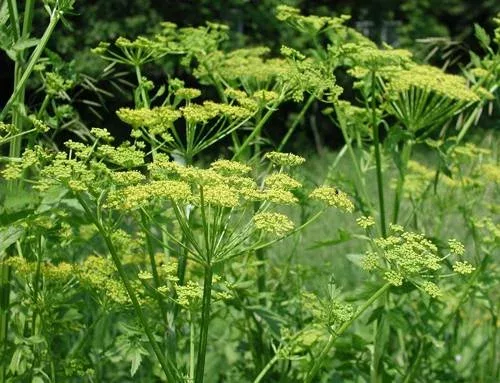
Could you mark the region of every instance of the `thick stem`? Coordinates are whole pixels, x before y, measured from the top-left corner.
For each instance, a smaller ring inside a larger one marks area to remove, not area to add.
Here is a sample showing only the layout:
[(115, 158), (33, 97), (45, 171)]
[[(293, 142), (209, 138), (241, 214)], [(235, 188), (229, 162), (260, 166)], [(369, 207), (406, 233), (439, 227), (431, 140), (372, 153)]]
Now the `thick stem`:
[(82, 197), (77, 195), (77, 198), (88, 216), (93, 222), (104, 240), (112, 258), (114, 264), (117, 269), (118, 273), (130, 299), (135, 312), (143, 327), (150, 344), (167, 378), (168, 382), (176, 382), (174, 375), (162, 351), (154, 338), (154, 335), (149, 326), (133, 288), (122, 265), (121, 260), (112, 241), (103, 225), (101, 221), (93, 215), (87, 204)]
[(361, 168), (359, 161), (360, 156), (355, 153), (352, 143), (353, 139), (349, 134), (346, 126), (344, 116), (342, 116), (340, 111), (336, 107), (336, 111), (338, 118), (339, 122), (339, 126), (341, 131), (351, 159), (355, 171), (354, 173), (356, 177), (355, 181), (357, 185), (357, 188), (363, 199), (363, 203), (366, 207), (370, 213), (368, 214), (373, 214), (373, 207), (371, 203), (370, 199), (367, 193), (365, 178), (362, 173)]
[(380, 216), (380, 221), (382, 236), (386, 237), (387, 234), (386, 229), (386, 224), (385, 209), (383, 183), (382, 164), (380, 148), (380, 143), (379, 134), (376, 111), (376, 100), (375, 96), (376, 78), (375, 72), (372, 72), (371, 81), (371, 108), (372, 120), (371, 120), (373, 132), (376, 164), (377, 183), (378, 189), (378, 193)]
[(200, 336), (198, 346), (198, 356), (194, 383), (202, 383), (204, 378), (204, 372), (208, 338), (208, 331), (210, 318), (211, 296), (213, 269), (211, 265), (206, 265), (205, 269), (203, 294), (202, 309), (202, 314), (200, 328)]
[[(150, 230), (148, 230), (149, 224), (148, 220), (145, 214), (141, 212), (141, 222), (145, 230), (146, 238), (146, 245), (149, 257), (150, 264), (155, 288), (160, 287), (160, 281), (157, 269), (154, 250), (153, 240), (151, 237)], [(167, 324), (167, 313), (165, 303), (159, 294), (157, 297), (158, 304), (162, 314), (162, 318)]]
[(424, 342), (421, 340), (417, 354), (410, 368), (403, 381), (403, 383), (408, 383), (413, 381), (415, 373), (417, 372), (417, 367), (419, 366), (421, 358), (422, 358), (423, 354), (424, 346), (423, 348)]
[(304, 383), (311, 383), (315, 377), (322, 365), (330, 350), (333, 346), (337, 338), (343, 334), (359, 316), (365, 312), (373, 303), (391, 287), (391, 283), (387, 283), (378, 290), (359, 308), (354, 316), (350, 320), (346, 322), (336, 331), (334, 335), (332, 334), (323, 349), (315, 360), (305, 379)]
[(3, 263), (0, 267), (0, 343), (0, 382), (4, 383), (6, 380), (6, 370), (8, 362), (7, 357), (7, 343), (9, 322), (10, 300), (10, 288), (11, 268)]
[(261, 381), (267, 373), (279, 359), (279, 358), (278, 354), (275, 354), (274, 356), (266, 365), (255, 379), (253, 383), (257, 383), (261, 382)]
[(239, 158), (245, 149), (249, 146), (251, 142), (255, 137), (259, 136), (264, 125), (274, 112), (274, 109), (269, 109), (259, 122), (254, 128), (252, 132), (241, 145), (233, 156), (233, 160), (239, 159)]
[(404, 142), (402, 151), (401, 156), (400, 172), (396, 188), (394, 199), (394, 208), (393, 212), (392, 223), (397, 224), (397, 220), (398, 221), (401, 202), (401, 198), (403, 193), (406, 173), (409, 160), (411, 156), (412, 146), (413, 145), (411, 141), (407, 142)]
[(190, 352), (189, 373), (189, 380), (190, 382), (194, 382), (195, 374), (195, 323), (194, 316), (192, 312), (189, 313), (190, 317), (189, 319), (190, 321)]
[(307, 101), (301, 110), (298, 116), (297, 116), (284, 137), (281, 141), (276, 150), (278, 152), (282, 150), (299, 124), (303, 119), (306, 112), (309, 108), (314, 100), (315, 100), (315, 95), (311, 94), (308, 99)]
[(14, 90), (12, 94), (9, 99), (0, 113), (0, 122), (4, 119), (7, 113), (17, 99), (20, 93), (24, 91), (27, 81), (31, 74), (43, 51), (61, 16), (60, 11), (56, 10), (52, 13), (49, 24), (41, 38), (39, 43), (36, 47), (31, 56), (21, 77), (16, 85)]

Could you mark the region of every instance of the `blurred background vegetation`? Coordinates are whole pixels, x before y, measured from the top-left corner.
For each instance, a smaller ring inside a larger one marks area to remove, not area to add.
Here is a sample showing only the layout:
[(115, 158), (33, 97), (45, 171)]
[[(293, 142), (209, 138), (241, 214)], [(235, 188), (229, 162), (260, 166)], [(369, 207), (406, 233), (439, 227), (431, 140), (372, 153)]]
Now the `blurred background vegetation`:
[[(481, 49), (474, 36), (474, 23), (480, 24), (490, 34), (493, 29), (492, 19), (500, 10), (500, 0), (486, 0), (475, 2), (464, 0), (408, 0), (404, 1), (388, 0), (340, 0), (336, 1), (320, 0), (232, 0), (220, 1), (208, 0), (186, 1), (120, 0), (75, 1), (74, 14), (65, 19), (64, 27), (59, 27), (49, 43), (49, 57), (53, 69), (77, 83), (70, 95), (79, 117), (79, 125), (83, 120), (88, 127), (96, 126), (105, 127), (119, 137), (126, 127), (120, 123), (112, 111), (132, 101), (132, 86), (129, 74), (116, 71), (105, 73), (106, 63), (89, 51), (101, 41), (112, 41), (121, 36), (133, 39), (138, 36), (154, 33), (161, 21), (171, 21), (180, 27), (204, 25), (208, 21), (225, 24), (230, 27), (230, 38), (226, 43), (225, 49), (235, 49), (243, 46), (266, 45), (277, 55), (282, 44), (290, 44), (299, 49), (302, 43), (298, 35), (275, 18), (275, 7), (280, 4), (287, 4), (301, 9), (304, 14), (331, 15), (348, 14), (352, 16), (349, 24), (379, 43), (385, 42), (394, 46), (411, 49), (418, 61), (429, 62), (455, 73), (470, 60), (470, 51), (481, 53)], [(300, 148), (305, 145), (318, 150), (325, 146), (336, 147), (342, 144), (341, 139), (327, 121), (323, 122), (319, 108), (312, 107), (304, 125), (309, 127), (303, 130), (303, 136), (294, 141)], [(11, 92), (13, 81), (13, 64), (6, 55), (0, 56), (0, 105), (4, 104)], [(173, 62), (170, 67), (151, 66), (145, 75), (157, 84), (165, 83), (167, 74), (181, 77), (189, 84), (190, 78)], [(275, 116), (276, 134), (282, 134), (291, 115), (296, 112), (296, 105), (288, 105)], [(40, 6), (34, 21), (40, 29), (33, 34), (38, 37), (43, 30), (47, 16)], [(41, 103), (36, 90), (41, 86), (35, 81), (31, 85), (32, 92), (27, 95), (27, 103)], [(62, 141), (71, 137), (63, 136), (58, 139)], [(293, 147), (287, 149), (298, 150)]]

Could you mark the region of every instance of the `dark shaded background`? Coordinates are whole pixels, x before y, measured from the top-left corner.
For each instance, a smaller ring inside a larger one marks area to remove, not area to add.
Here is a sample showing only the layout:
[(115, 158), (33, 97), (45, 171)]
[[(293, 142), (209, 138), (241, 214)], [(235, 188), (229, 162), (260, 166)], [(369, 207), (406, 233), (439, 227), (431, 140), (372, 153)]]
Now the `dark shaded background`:
[[(275, 19), (274, 10), (277, 5), (286, 4), (300, 8), (306, 14), (331, 15), (352, 14), (350, 25), (370, 36), (373, 40), (411, 49), (419, 60), (426, 60), (438, 66), (446, 66), (449, 71), (456, 71), (469, 61), (469, 50), (478, 51), (479, 47), (474, 37), (474, 23), (480, 24), (491, 34), (493, 27), (491, 19), (500, 11), (500, 0), (473, 1), (457, 0), (377, 0), (373, 1), (361, 0), (319, 1), (297, 0), (281, 1), (275, 0), (179, 1), (129, 0), (83, 1), (76, 0), (74, 13), (66, 18), (65, 26), (60, 24), (47, 47), (70, 69), (72, 77), (82, 72), (91, 78), (98, 78), (102, 71), (104, 63), (89, 51), (101, 41), (111, 41), (120, 36), (131, 38), (154, 31), (160, 21), (171, 21), (181, 27), (202, 25), (209, 20), (230, 25), (231, 37), (225, 48), (232, 49), (247, 45), (263, 44), (272, 48), (275, 53), (284, 42), (294, 41), (295, 33)], [(104, 126), (120, 137), (125, 128), (110, 111), (131, 102), (130, 92), (118, 93), (109, 87), (104, 79), (95, 83), (114, 93), (114, 98), (106, 100), (101, 113), (98, 107), (89, 108), (85, 102), (75, 104), (81, 117), (89, 126)], [(13, 66), (7, 56), (0, 54), (0, 105), (4, 104), (11, 93)], [(305, 133), (306, 139), (320, 146), (339, 140), (330, 129), (321, 129), (321, 138), (311, 132)], [(40, 7), (35, 18), (35, 35), (40, 36), (47, 22), (45, 11)], [(289, 115), (295, 111), (294, 106), (285, 106), (285, 110), (276, 116), (276, 125), (285, 124)], [(165, 81), (165, 75), (159, 68), (151, 67), (146, 75), (154, 81)], [(26, 98), (27, 104), (39, 102), (36, 91), (38, 84), (34, 81)], [(78, 99), (102, 102), (84, 89), (78, 89)], [(420, 40), (429, 37), (438, 37), (442, 39), (424, 43)], [(430, 58), (428, 54), (435, 45), (439, 47)], [(321, 126), (321, 115), (317, 112), (317, 117)], [(282, 134), (279, 128), (275, 134)], [(68, 139), (64, 134), (60, 139)]]

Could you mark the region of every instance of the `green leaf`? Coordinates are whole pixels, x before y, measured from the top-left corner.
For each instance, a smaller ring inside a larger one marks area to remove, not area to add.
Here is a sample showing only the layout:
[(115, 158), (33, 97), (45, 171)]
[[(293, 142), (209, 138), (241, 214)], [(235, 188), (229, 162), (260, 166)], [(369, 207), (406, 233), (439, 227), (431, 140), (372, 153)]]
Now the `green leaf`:
[(10, 226), (6, 228), (1, 230), (0, 231), (0, 260), (2, 260), (6, 249), (20, 238), (24, 232), (24, 228), (17, 226)]
[(491, 41), (491, 40), (488, 34), (485, 30), (484, 28), (477, 24), (474, 24), (475, 35), (483, 47), (483, 48), (488, 49), (490, 45)]
[(0, 27), (5, 26), (9, 18), (7, 3), (7, 1), (2, 1), (2, 3), (0, 6)]
[(50, 210), (53, 206), (57, 205), (68, 192), (68, 190), (66, 187), (59, 185), (52, 187), (45, 192), (42, 200), (40, 206), (36, 209), (36, 213), (42, 213)]
[(140, 366), (140, 365), (142, 361), (142, 353), (140, 349), (134, 349), (129, 353), (131, 360), (131, 367), (130, 372), (131, 376), (134, 376)]
[(20, 52), (33, 47), (39, 44), (40, 43), (40, 39), (32, 38), (28, 39), (20, 39), (13, 45), (12, 50), (16, 52)]
[(307, 249), (310, 250), (328, 246), (332, 246), (349, 241), (353, 238), (351, 234), (349, 232), (342, 229), (338, 229), (337, 231), (338, 235), (336, 238), (325, 241), (321, 241), (317, 242), (312, 246)]
[(262, 306), (249, 306), (245, 308), (251, 311), (260, 317), (263, 321), (267, 323), (271, 331), (274, 335), (278, 337), (280, 333), (280, 328), (286, 324), (286, 321), (282, 317), (275, 313)]
[(350, 253), (346, 255), (346, 258), (355, 265), (359, 267), (363, 266), (362, 265), (362, 261), (364, 254), (362, 253)]
[(2, 214), (7, 213), (5, 214), (13, 213), (32, 208), (34, 207), (38, 200), (38, 194), (33, 191), (30, 191), (21, 189), (19, 190), (10, 190), (6, 192), (5, 198), (3, 202), (3, 209)]

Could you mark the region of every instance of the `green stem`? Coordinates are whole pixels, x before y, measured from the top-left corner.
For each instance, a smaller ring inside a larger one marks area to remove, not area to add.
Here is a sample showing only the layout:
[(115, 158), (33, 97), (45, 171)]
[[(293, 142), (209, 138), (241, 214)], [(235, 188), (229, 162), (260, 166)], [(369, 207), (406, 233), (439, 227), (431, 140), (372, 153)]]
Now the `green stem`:
[(252, 132), (241, 145), (233, 156), (233, 160), (239, 158), (243, 152), (249, 145), (254, 138), (259, 135), (263, 127), (267, 121), (274, 112), (272, 108), (266, 111), (266, 113), (259, 122), (254, 128)]
[(170, 369), (170, 367), (162, 351), (154, 338), (154, 335), (149, 326), (146, 318), (138, 300), (134, 290), (127, 276), (119, 256), (113, 243), (101, 221), (93, 215), (87, 204), (81, 196), (77, 195), (76, 197), (88, 216), (93, 222), (104, 240), (123, 284), (132, 303), (134, 310), (142, 325), (145, 331), (150, 344), (167, 378), (168, 382), (176, 382), (174, 375)]
[(198, 347), (198, 357), (196, 367), (195, 378), (194, 383), (203, 383), (204, 377), (204, 372), (208, 338), (208, 332), (210, 317), (211, 296), (212, 282), (213, 271), (211, 265), (206, 265), (205, 269), (203, 294), (202, 309), (202, 314), (200, 328), (200, 337)]
[(46, 95), (45, 95), (44, 99), (37, 113), (37, 117), (38, 119), (42, 119), (44, 117), (42, 117), (50, 101), (50, 97), (51, 98), (48, 94)]
[(367, 207), (370, 214), (373, 214), (373, 207), (371, 203), (370, 199), (367, 193), (365, 178), (362, 173), (360, 164), (359, 163), (359, 156), (355, 152), (352, 144), (353, 138), (349, 136), (345, 122), (344, 116), (342, 116), (340, 111), (336, 107), (336, 111), (338, 118), (339, 122), (339, 126), (341, 131), (350, 156), (351, 160), (354, 165), (356, 180), (357, 188), (362, 195), (364, 205)]
[(192, 311), (188, 314), (190, 315), (189, 321), (190, 319), (190, 353), (189, 374), (189, 380), (190, 382), (194, 382), (195, 374), (195, 323)]
[(33, 283), (33, 298), (34, 306), (32, 320), (32, 324), (31, 335), (33, 336), (37, 335), (36, 331), (37, 309), (36, 309), (38, 301), (41, 272), (42, 254), (42, 237), (39, 238), (37, 260), (34, 280)]
[(315, 100), (315, 95), (311, 94), (299, 114), (295, 119), (284, 137), (281, 141), (276, 150), (278, 152), (282, 150), (299, 124), (303, 119), (306, 112), (309, 108), (314, 100)]
[(0, 267), (0, 278), (1, 276), (0, 285), (0, 382), (2, 383), (6, 382), (6, 370), (8, 361), (7, 358), (7, 353), (8, 349), (7, 346), (9, 322), (10, 300), (10, 288), (11, 268), (3, 263)]
[(28, 38), (31, 32), (32, 26), (32, 22), (34, 14), (34, 10), (35, 0), (26, 0), (24, 16), (23, 22), (22, 33), (22, 37)]
[(386, 224), (385, 209), (383, 184), (382, 165), (380, 146), (379, 132), (378, 128), (376, 112), (376, 100), (375, 96), (376, 76), (374, 71), (372, 71), (371, 82), (371, 104), (372, 120), (371, 122), (373, 131), (376, 166), (377, 182), (378, 190), (378, 194), (380, 214), (380, 222), (382, 234), (383, 237), (386, 237)]
[(421, 341), (417, 355), (403, 381), (403, 383), (409, 383), (413, 381), (414, 377), (415, 374), (420, 363), (420, 361), (423, 355), (423, 351), (424, 349), (423, 345), (423, 341)]
[(148, 98), (144, 88), (142, 85), (142, 74), (139, 65), (135, 65), (135, 71), (138, 85), (141, 89), (141, 93), (142, 105), (136, 105), (136, 107), (143, 107), (147, 108), (150, 106)]
[(305, 379), (304, 383), (311, 383), (317, 374), (327, 356), (329, 352), (333, 346), (337, 338), (343, 334), (361, 314), (362, 314), (382, 295), (391, 287), (391, 283), (387, 283), (378, 290), (359, 308), (354, 316), (348, 321), (343, 324), (335, 333), (331, 335), (327, 343), (323, 349), (315, 360)]
[(253, 382), (253, 383), (257, 383), (261, 382), (261, 381), (267, 373), (272, 367), (279, 359), (278, 353), (277, 355), (276, 353), (273, 358), (267, 363)]
[[(153, 277), (153, 282), (156, 289), (161, 285), (157, 269), (155, 257), (153, 241), (151, 237), (150, 230), (148, 230), (149, 223), (145, 214), (141, 211), (141, 219), (144, 230), (146, 237), (146, 245), (149, 257), (150, 265)], [(156, 296), (163, 320), (167, 323), (167, 313), (165, 303), (159, 294)]]
[(394, 199), (394, 208), (393, 212), (392, 223), (397, 224), (397, 220), (398, 222), (402, 194), (404, 189), (404, 185), (407, 168), (411, 155), (412, 147), (413, 145), (411, 141), (404, 141), (401, 156), (400, 172), (395, 192)]
[(39, 43), (34, 50), (22, 75), (15, 87), (14, 91), (0, 113), (0, 121), (3, 121), (7, 113), (19, 96), (25, 89), (26, 83), (32, 72), (42, 53), (62, 14), (59, 10), (55, 9), (51, 15), (49, 23), (41, 38)]

